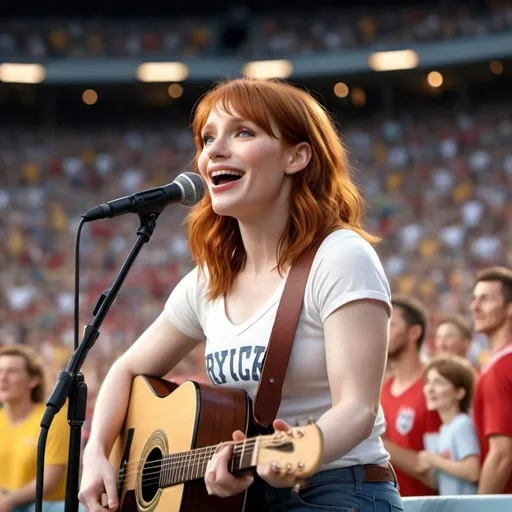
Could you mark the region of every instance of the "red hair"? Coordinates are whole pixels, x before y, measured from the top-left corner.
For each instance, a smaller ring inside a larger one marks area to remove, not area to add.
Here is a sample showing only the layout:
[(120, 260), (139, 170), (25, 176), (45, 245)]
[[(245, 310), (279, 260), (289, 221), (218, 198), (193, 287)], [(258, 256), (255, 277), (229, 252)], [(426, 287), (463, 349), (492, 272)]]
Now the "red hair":
[[(257, 80), (242, 78), (221, 81), (202, 97), (196, 106), (192, 127), (197, 151), (194, 163), (194, 171), (198, 172), (198, 158), (204, 148), (201, 133), (211, 111), (220, 108), (231, 114), (235, 111), (240, 116), (256, 124), (271, 137), (276, 137), (271, 128), (271, 120), (278, 127), (283, 143), (290, 145), (306, 142), (311, 145), (312, 155), (306, 168), (291, 176), (292, 182), (289, 219), (278, 246), (278, 271), (282, 274), (321, 236), (342, 228), (348, 228), (358, 233), (370, 243), (378, 242), (378, 238), (367, 233), (362, 226), (364, 204), (361, 194), (352, 179), (346, 151), (337, 132), (334, 121), (323, 107), (309, 93), (281, 81)], [(236, 276), (244, 268), (246, 256), (237, 220), (231, 217), (218, 215), (213, 210), (208, 192), (201, 202), (196, 206), (187, 219), (189, 248), (201, 272), (205, 266), (209, 273), (208, 299), (213, 300), (229, 292)]]

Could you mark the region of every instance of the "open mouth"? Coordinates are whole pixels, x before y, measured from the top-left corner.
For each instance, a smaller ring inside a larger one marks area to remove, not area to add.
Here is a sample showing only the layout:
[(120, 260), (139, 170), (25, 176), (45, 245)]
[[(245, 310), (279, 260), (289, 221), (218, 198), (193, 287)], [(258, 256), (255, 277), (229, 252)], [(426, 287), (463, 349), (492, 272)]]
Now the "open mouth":
[(235, 181), (237, 181), (243, 177), (243, 173), (234, 171), (216, 171), (212, 173), (211, 178), (214, 186), (218, 186), (226, 184)]

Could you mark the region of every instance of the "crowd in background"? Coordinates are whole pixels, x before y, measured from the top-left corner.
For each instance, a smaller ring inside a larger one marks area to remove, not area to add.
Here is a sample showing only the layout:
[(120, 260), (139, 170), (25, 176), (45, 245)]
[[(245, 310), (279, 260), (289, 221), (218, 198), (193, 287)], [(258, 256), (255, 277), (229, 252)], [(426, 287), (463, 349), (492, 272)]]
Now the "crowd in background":
[[(418, 297), (428, 308), (433, 329), (442, 315), (458, 313), (467, 316), (474, 275), (478, 269), (495, 264), (512, 266), (512, 106), (496, 108), (489, 106), (466, 112), (411, 112), (392, 118), (379, 116), (352, 121), (341, 129), (356, 176), (368, 204), (367, 223), (369, 230), (383, 238), (377, 248), (394, 292)], [(99, 129), (92, 131), (4, 131), (0, 133), (0, 267), (0, 335), (3, 342), (20, 342), (40, 347), (50, 363), (59, 368), (68, 358), (73, 347), (74, 237), (79, 217), (89, 208), (107, 200), (171, 181), (178, 173), (189, 169), (194, 152), (190, 131), (176, 126), (141, 126), (130, 131)], [(145, 246), (101, 329), (101, 337), (88, 357), (100, 360), (106, 368), (160, 312), (166, 298), (177, 281), (191, 268), (184, 225), (186, 207), (168, 207), (161, 216), (150, 243)], [(134, 215), (85, 224), (80, 245), (80, 326), (91, 321), (93, 308), (102, 291), (110, 286), (135, 239), (139, 220)], [(485, 341), (476, 336), (470, 356), (475, 362), (486, 353)], [(200, 356), (192, 358), (192, 369), (184, 363), (182, 370), (186, 373), (201, 365)], [(433, 330), (428, 333), (426, 351), (428, 355)]]
[(489, 0), (483, 1), (432, 4), (403, 6), (374, 8), (370, 12), (363, 7), (359, 10), (328, 9), (315, 7), (313, 12), (303, 12), (300, 8), (267, 14), (252, 13), (248, 8), (241, 5), (226, 12), (222, 10), (215, 16), (198, 16), (174, 20), (142, 19), (137, 20), (100, 18), (88, 20), (37, 20), (29, 18), (0, 22), (0, 54), (10, 58), (30, 56), (34, 58), (115, 56), (119, 57), (164, 55), (181, 57), (218, 54), (223, 52), (240, 53), (248, 57), (252, 55), (281, 55), (285, 53), (308, 53), (322, 51), (337, 51), (371, 46), (384, 47), (413, 42), (425, 42), (463, 37), (476, 37), (503, 32), (512, 28), (512, 3), (508, 0)]

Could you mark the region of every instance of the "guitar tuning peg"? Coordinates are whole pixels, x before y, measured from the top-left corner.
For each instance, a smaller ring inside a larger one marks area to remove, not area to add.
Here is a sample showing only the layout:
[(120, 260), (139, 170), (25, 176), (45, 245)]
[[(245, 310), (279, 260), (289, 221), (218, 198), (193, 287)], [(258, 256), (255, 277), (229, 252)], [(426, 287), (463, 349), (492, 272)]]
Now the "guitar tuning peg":
[(287, 465), (287, 469), (286, 474), (289, 475), (293, 473), (293, 469), (292, 464), (288, 463)]
[(309, 425), (314, 424), (315, 422), (314, 418), (312, 417), (308, 417), (308, 421), (307, 419)]

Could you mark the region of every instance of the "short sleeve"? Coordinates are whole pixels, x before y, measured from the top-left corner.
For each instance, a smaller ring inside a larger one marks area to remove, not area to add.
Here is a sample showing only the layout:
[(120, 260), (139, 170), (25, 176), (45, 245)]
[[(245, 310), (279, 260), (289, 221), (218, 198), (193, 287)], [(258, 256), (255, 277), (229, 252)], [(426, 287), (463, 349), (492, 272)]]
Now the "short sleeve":
[(389, 284), (382, 265), (376, 252), (370, 244), (357, 234), (348, 230), (340, 230), (329, 235), (324, 241), (316, 254), (311, 273), (311, 297), (315, 312), (319, 317), (322, 323), (338, 308), (350, 302), (363, 299), (372, 299), (384, 302), (388, 307), (389, 315), (392, 309)]
[(505, 356), (494, 364), (488, 371), (484, 381), (485, 385), (483, 390), (484, 404), (484, 414), (485, 436), (498, 435), (502, 435), (512, 437), (512, 377), (509, 373), (512, 359), (512, 356)]
[(67, 421), (68, 409), (68, 404), (67, 402), (55, 416), (49, 429), (45, 457), (45, 464), (52, 465), (67, 465), (68, 461), (68, 457), (70, 433), (70, 427)]
[(180, 281), (173, 290), (166, 302), (164, 310), (171, 323), (180, 331), (184, 334), (194, 339), (200, 340), (204, 340), (204, 335), (200, 320), (200, 295), (203, 288), (200, 281), (204, 278), (198, 276), (198, 269), (196, 267), (184, 277)]
[(462, 460), (471, 455), (480, 455), (480, 446), (475, 427), (470, 417), (465, 414), (458, 423), (453, 433), (453, 440), (458, 460)]

